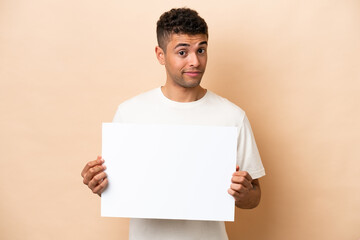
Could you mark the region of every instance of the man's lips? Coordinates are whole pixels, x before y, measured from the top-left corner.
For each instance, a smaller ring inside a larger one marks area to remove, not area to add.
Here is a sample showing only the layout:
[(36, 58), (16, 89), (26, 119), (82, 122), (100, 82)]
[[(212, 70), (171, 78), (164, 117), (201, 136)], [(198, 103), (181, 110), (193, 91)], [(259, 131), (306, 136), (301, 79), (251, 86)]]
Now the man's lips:
[(197, 71), (186, 71), (183, 73), (189, 76), (197, 76), (201, 74), (203, 72)]

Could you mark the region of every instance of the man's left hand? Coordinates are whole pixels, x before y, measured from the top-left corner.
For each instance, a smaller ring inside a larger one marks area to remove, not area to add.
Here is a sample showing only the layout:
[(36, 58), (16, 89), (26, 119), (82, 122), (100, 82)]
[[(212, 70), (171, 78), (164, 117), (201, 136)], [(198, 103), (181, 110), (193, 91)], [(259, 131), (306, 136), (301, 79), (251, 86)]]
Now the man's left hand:
[(257, 206), (260, 200), (261, 193), (259, 184), (258, 180), (253, 180), (249, 173), (245, 171), (239, 171), (239, 166), (237, 166), (236, 171), (232, 176), (230, 188), (228, 189), (228, 193), (234, 197), (235, 201), (237, 207), (244, 208), (253, 208)]

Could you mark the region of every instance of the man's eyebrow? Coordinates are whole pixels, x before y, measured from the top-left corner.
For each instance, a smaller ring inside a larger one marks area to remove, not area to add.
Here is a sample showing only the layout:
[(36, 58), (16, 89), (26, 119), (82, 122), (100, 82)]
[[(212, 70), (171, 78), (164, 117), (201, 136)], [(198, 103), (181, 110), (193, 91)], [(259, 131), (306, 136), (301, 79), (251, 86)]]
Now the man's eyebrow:
[[(175, 49), (179, 47), (189, 47), (190, 45), (191, 44), (184, 43), (180, 43), (176, 45), (174, 49)], [(207, 41), (203, 41), (198, 44), (200, 45), (207, 45), (208, 44)]]
[(189, 44), (184, 43), (180, 43), (176, 45), (174, 49), (178, 48), (179, 47), (188, 47), (191, 45)]

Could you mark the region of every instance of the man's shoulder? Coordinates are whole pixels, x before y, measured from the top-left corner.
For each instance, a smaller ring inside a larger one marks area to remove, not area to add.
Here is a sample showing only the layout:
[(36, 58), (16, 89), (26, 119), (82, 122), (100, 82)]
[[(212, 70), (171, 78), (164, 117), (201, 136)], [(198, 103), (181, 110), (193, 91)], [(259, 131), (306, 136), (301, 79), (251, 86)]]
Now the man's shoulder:
[(159, 93), (160, 89), (158, 87), (157, 89), (153, 89), (140, 94), (133, 97), (125, 101), (118, 105), (117, 110), (113, 119), (113, 122), (122, 122), (127, 121), (132, 122), (136, 119), (142, 119), (145, 113), (150, 114), (158, 104), (159, 98)]
[(212, 104), (216, 105), (220, 108), (221, 108), (225, 111), (230, 112), (232, 113), (240, 116), (243, 117), (245, 116), (245, 111), (236, 104), (226, 98), (219, 95), (211, 91), (208, 91), (209, 97), (209, 103)]

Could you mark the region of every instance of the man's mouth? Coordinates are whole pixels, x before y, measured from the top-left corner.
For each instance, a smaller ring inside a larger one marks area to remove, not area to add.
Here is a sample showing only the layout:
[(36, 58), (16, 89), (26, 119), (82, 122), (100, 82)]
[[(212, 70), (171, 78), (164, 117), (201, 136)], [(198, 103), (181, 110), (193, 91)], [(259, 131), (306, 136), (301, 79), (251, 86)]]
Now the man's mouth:
[(197, 71), (185, 71), (184, 74), (185, 74), (192, 77), (198, 76), (203, 72)]

